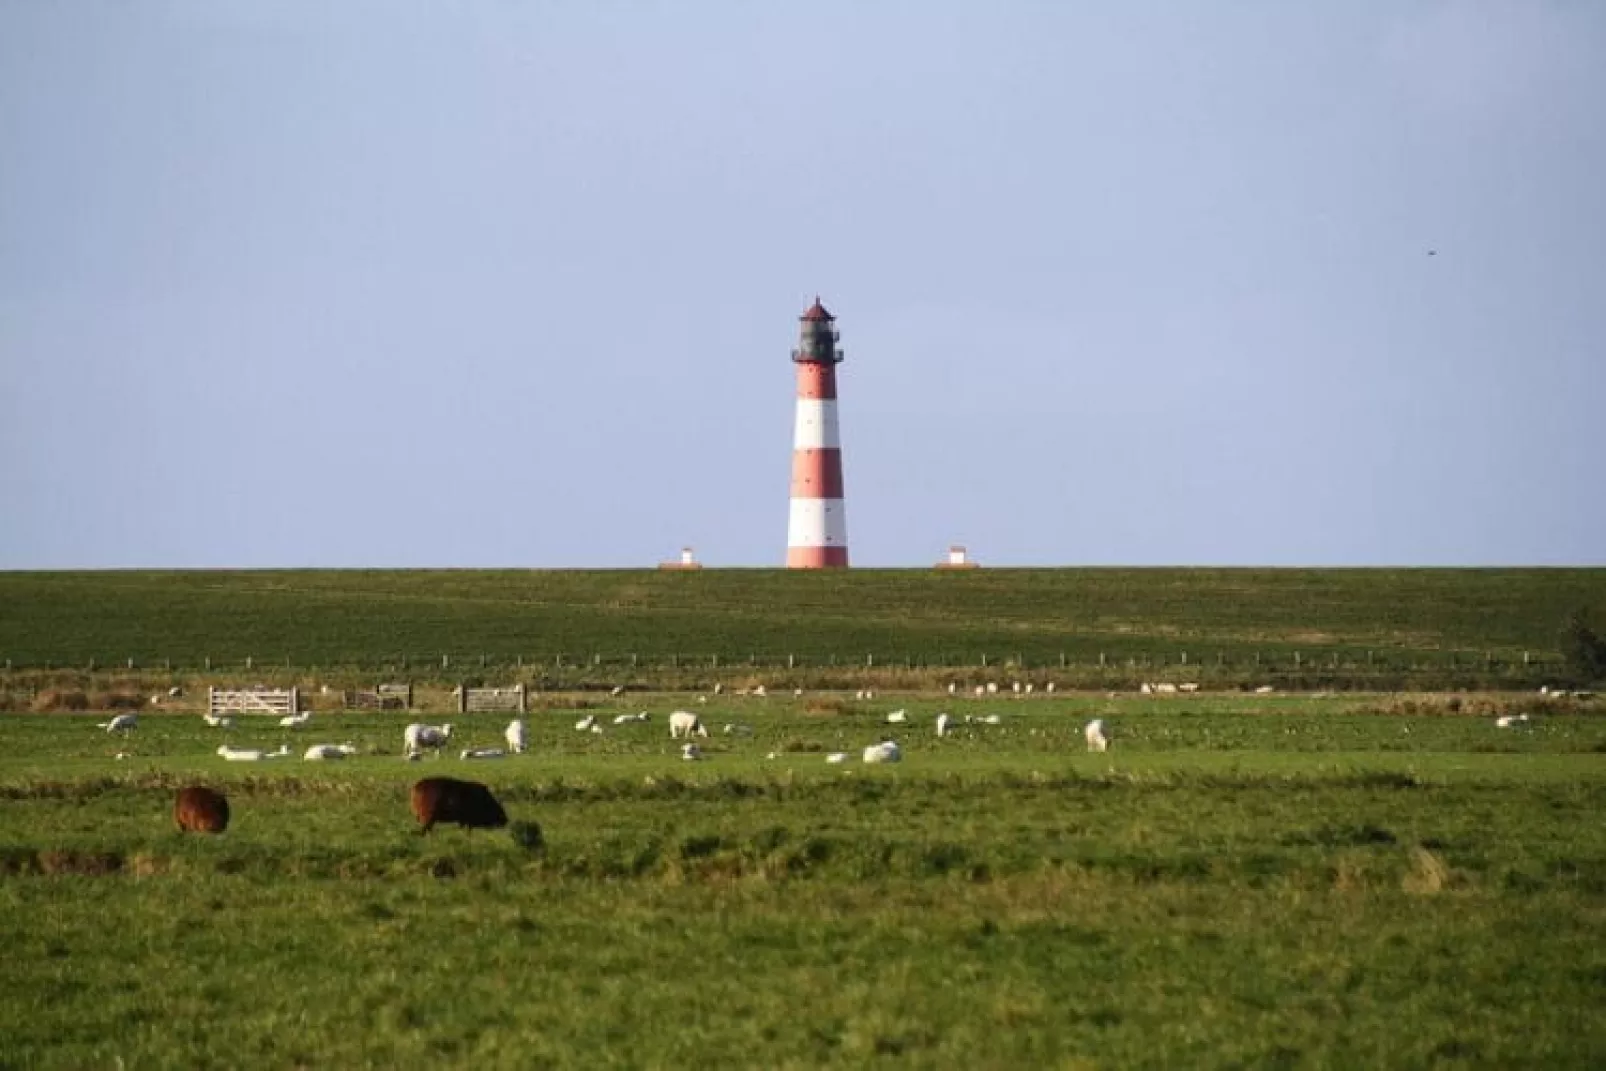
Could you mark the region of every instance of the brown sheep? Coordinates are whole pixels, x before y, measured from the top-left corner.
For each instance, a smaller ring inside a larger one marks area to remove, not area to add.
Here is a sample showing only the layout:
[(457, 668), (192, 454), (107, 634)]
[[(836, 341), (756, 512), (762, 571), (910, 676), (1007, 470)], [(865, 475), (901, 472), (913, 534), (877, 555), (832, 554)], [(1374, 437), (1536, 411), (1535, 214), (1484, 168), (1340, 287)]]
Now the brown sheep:
[(226, 796), (205, 786), (192, 786), (184, 787), (177, 796), (173, 815), (181, 832), (195, 832), (220, 833), (226, 829), (230, 818), (230, 811)]
[(428, 833), (436, 823), (457, 824), (467, 829), (504, 827), (509, 823), (505, 811), (486, 786), (480, 783), (445, 777), (433, 777), (420, 780), (413, 785), (411, 792), (411, 808), (421, 827), (420, 833)]

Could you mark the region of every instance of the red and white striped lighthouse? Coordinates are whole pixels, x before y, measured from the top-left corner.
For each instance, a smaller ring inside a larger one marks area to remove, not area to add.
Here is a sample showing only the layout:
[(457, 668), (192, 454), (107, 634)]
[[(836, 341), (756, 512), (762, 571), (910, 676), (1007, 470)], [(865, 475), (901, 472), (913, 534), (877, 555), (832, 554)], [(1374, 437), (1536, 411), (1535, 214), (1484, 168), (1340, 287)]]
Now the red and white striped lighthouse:
[(800, 347), (791, 354), (798, 370), (787, 565), (791, 568), (847, 567), (848, 559), (842, 467), (837, 409), (836, 364), (843, 359), (833, 317), (816, 297), (814, 304), (801, 315)]

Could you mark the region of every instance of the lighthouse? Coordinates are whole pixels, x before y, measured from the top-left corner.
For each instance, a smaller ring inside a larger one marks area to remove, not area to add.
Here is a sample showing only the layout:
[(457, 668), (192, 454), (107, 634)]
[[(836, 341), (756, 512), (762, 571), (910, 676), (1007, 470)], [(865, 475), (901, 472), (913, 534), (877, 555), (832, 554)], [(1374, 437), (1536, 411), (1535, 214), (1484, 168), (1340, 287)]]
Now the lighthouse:
[(837, 410), (836, 366), (843, 358), (833, 317), (817, 299), (801, 316), (799, 348), (793, 351), (797, 384), (787, 564), (790, 568), (847, 567), (848, 558), (841, 451)]

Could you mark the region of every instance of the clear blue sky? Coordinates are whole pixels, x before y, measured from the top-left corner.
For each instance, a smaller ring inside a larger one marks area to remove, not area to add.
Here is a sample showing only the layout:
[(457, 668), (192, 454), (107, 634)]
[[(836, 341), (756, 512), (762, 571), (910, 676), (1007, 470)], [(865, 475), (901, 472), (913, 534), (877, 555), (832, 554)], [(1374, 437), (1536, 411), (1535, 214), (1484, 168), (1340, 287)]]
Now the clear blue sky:
[(751, 3), (102, 2), (0, 2), (0, 568), (151, 566), (638, 566), (693, 545), (710, 565), (779, 565), (785, 553), (796, 318), (817, 291), (838, 316), (848, 360), (839, 368), (849, 534), (856, 565), (926, 566), (958, 540), (986, 564), (1606, 564), (1606, 110), (1606, 4), (1577, 2)]

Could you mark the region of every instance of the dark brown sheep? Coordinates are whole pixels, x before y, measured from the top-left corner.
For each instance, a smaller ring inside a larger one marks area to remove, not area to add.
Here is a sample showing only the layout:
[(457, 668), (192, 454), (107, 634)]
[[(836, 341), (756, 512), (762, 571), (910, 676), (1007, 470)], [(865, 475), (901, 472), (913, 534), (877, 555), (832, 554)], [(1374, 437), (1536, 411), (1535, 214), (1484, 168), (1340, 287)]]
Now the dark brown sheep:
[(222, 833), (226, 828), (231, 817), (227, 798), (220, 793), (204, 786), (188, 786), (179, 791), (175, 803), (174, 816), (180, 830), (184, 832)]
[(454, 823), (468, 829), (505, 827), (509, 821), (505, 811), (486, 786), (480, 783), (444, 777), (433, 777), (420, 780), (413, 785), (411, 792), (411, 808), (421, 827), (421, 832), (427, 834), (436, 823)]

